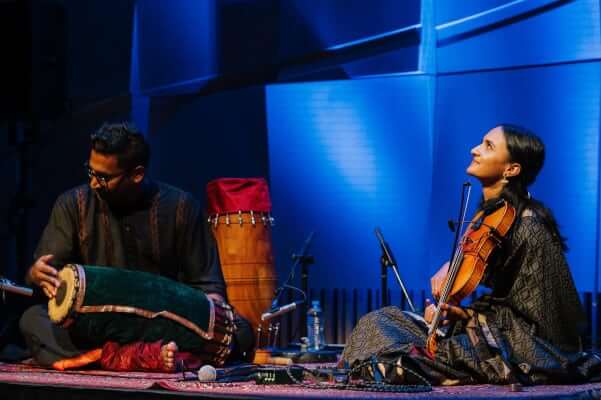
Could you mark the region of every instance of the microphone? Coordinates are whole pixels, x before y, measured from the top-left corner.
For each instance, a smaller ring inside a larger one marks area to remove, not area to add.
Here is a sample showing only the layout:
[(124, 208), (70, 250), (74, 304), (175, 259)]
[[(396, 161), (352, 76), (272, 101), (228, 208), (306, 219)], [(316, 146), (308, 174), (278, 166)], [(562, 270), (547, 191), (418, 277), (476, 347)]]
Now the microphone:
[(0, 278), (0, 290), (3, 290), (26, 296), (32, 296), (33, 292), (34, 291), (30, 288), (19, 286), (14, 283), (11, 281), (5, 278)]
[(208, 364), (203, 366), (198, 370), (197, 375), (199, 381), (202, 382), (213, 382), (217, 380), (217, 371), (212, 365), (208, 365)]
[(217, 369), (213, 366), (208, 364), (202, 366), (197, 372), (196, 376), (184, 376), (183, 382), (184, 381), (215, 382), (240, 382), (252, 380), (257, 368), (255, 365), (243, 365), (227, 369)]
[(300, 256), (305, 256), (309, 249), (311, 245), (315, 232), (313, 231), (311, 232), (310, 232), (304, 243), (300, 253)]
[(278, 316), (286, 313), (295, 309), (299, 305), (303, 304), (304, 302), (303, 300), (299, 300), (292, 303), (273, 309), (270, 311), (262, 314), (261, 317), (261, 321), (266, 321)]
[(395, 266), (397, 265), (391, 250), (388, 245), (384, 239), (380, 230), (377, 226), (374, 230), (383, 252), (386, 259), (386, 263), (390, 266)]

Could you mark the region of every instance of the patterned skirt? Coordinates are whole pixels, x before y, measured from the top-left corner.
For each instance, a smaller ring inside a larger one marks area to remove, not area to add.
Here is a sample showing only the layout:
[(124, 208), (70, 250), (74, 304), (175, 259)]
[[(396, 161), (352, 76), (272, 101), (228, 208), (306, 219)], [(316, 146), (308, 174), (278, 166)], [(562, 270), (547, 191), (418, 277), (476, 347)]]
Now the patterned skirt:
[(342, 355), (342, 361), (360, 371), (363, 378), (373, 379), (375, 365), (385, 380), (390, 382), (421, 383), (425, 379), (433, 385), (449, 385), (482, 383), (505, 384), (518, 382), (524, 384), (575, 383), (601, 380), (601, 358), (597, 354), (590, 352), (565, 353), (532, 334), (532, 327), (517, 318), (504, 318), (509, 321), (501, 330), (495, 322), (489, 322), (485, 315), (468, 310), (471, 319), (456, 325), (446, 338), (440, 340), (434, 357), (425, 350), (428, 329), (424, 323), (396, 307), (392, 306), (369, 313), (361, 318), (348, 339)]

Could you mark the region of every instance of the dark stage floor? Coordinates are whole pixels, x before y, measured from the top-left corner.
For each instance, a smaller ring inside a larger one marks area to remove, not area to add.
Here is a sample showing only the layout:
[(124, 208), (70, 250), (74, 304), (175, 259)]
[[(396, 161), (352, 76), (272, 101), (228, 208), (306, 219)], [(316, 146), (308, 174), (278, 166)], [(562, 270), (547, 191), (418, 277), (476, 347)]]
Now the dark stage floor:
[(516, 392), (507, 386), (482, 385), (451, 387), (434, 387), (430, 392), (410, 393), (383, 393), (330, 389), (312, 389), (297, 385), (259, 385), (253, 382), (225, 383), (201, 383), (197, 381), (181, 381), (181, 374), (143, 373), (136, 372), (118, 373), (103, 371), (79, 371), (61, 372), (33, 367), (28, 365), (0, 363), (0, 399), (39, 399), (58, 398), (62, 400), (79, 399), (174, 399), (178, 398), (237, 399), (290, 399), (303, 398), (326, 399), (369, 399), (412, 398), (485, 399), (503, 398), (536, 399), (578, 399), (601, 398), (601, 383), (581, 385), (524, 387), (522, 391)]

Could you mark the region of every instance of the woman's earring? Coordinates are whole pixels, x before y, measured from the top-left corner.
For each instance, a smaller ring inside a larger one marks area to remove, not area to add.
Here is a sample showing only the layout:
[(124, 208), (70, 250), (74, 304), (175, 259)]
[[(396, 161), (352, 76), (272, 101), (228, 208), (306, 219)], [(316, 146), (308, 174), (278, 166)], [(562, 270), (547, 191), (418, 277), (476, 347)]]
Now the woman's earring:
[(507, 175), (503, 175), (503, 177), (501, 181), (501, 183), (506, 184), (510, 183), (509, 182), (506, 176)]

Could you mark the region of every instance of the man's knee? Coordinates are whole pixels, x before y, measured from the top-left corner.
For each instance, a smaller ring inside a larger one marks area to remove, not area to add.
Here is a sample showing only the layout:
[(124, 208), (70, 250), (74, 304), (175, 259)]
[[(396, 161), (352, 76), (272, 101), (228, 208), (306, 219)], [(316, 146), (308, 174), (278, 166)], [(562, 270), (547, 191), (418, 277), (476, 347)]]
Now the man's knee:
[(60, 359), (73, 357), (81, 354), (81, 350), (74, 346), (67, 330), (57, 326), (52, 323), (49, 318), (46, 306), (42, 305), (34, 305), (24, 312), (19, 322), (19, 327), (32, 355), (39, 364), (46, 366), (50, 366), (55, 362)]
[(46, 307), (43, 305), (35, 305), (30, 307), (24, 312), (19, 321), (19, 327), (23, 335), (27, 337), (35, 333), (40, 331), (40, 326), (48, 324), (49, 320)]

